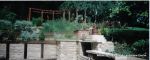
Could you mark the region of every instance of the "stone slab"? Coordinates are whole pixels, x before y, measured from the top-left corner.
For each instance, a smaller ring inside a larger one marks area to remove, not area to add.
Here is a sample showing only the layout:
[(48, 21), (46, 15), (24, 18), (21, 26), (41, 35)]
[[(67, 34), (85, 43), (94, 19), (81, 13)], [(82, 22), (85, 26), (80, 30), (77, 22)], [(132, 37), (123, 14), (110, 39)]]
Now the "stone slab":
[(10, 45), (9, 49), (10, 47), (9, 52), (9, 58), (12, 59), (24, 59), (24, 44), (10, 44)]
[(0, 57), (5, 57), (6, 59), (6, 44), (0, 44)]
[(76, 42), (60, 42), (59, 49), (59, 56), (58, 60), (69, 60), (67, 59), (72, 60), (77, 60), (77, 46)]
[(57, 49), (56, 51), (56, 45), (50, 44), (44, 44), (44, 59), (52, 59), (56, 58), (56, 53)]
[(41, 59), (41, 44), (28, 44), (27, 47), (28, 45), (27, 50), (27, 59)]

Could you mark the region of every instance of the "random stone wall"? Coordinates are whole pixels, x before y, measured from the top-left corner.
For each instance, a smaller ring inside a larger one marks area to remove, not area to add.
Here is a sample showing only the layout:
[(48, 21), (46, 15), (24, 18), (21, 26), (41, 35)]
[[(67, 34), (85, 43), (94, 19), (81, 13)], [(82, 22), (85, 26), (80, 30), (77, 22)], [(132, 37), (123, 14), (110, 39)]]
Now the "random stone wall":
[[(64, 60), (81, 60), (77, 58), (79, 58), (79, 54), (81, 56), (83, 56), (82, 48), (81, 46), (81, 42), (73, 41), (59, 41), (55, 44), (43, 44), (43, 48), (42, 45), (40, 44), (27, 44), (27, 48), (24, 43), (16, 44), (11, 44), (13, 43), (9, 44), (9, 46), (9, 51), (7, 51), (8, 48), (6, 48), (7, 46), (7, 44), (0, 44), (0, 58), (3, 57), (5, 57), (6, 59), (6, 55), (8, 55), (7, 57), (9, 56), (9, 60), (21, 60), (25, 59), (25, 55), (26, 57), (26, 59), (32, 59), (30, 60), (35, 59), (37, 60), (42, 59), (49, 59)], [(26, 54), (25, 52), (26, 50)], [(42, 50), (43, 49), (43, 52)], [(10, 54), (7, 54), (8, 53)]]
[(59, 50), (58, 53), (59, 51), (58, 55), (58, 59), (56, 60), (69, 60), (67, 59), (72, 60), (77, 60), (77, 46), (76, 42), (60, 42), (60, 44), (58, 46)]
[(103, 52), (113, 52), (114, 50), (114, 43), (113, 42), (109, 42), (108, 40), (108, 42), (100, 44), (98, 44), (99, 46), (99, 48), (101, 48)]
[(6, 58), (6, 44), (0, 44), (0, 58), (3, 58), (1, 57)]
[(27, 51), (27, 59), (41, 59), (41, 45), (39, 44), (28, 44)]
[(57, 54), (56, 56), (57, 52), (56, 53), (57, 49), (57, 45), (51, 44), (44, 44), (44, 54), (42, 55), (44, 55), (43, 59), (56, 59), (56, 58)]
[(24, 59), (24, 44), (10, 44), (9, 51), (9, 56), (10, 60), (17, 60), (15, 59), (19, 60), (20, 58), (20, 60), (23, 59)]

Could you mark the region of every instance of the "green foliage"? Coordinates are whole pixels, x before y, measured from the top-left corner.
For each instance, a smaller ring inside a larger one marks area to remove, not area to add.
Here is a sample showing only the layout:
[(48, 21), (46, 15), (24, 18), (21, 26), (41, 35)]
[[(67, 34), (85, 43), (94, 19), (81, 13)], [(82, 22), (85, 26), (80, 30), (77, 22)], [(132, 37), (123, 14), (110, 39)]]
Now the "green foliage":
[(36, 33), (39, 33), (35, 30), (37, 29), (32, 27), (32, 22), (23, 20), (21, 21), (20, 22), (19, 20), (15, 22), (14, 27), (15, 25), (15, 30), (18, 31), (22, 32), (21, 33), (20, 36), (23, 41), (36, 40), (38, 39), (39, 34)]
[(37, 31), (37, 28), (33, 27), (35, 28), (31, 27), (30, 26), (30, 30), (22, 30), (20, 36), (21, 40), (25, 41), (38, 40), (39, 39), (43, 41), (45, 37), (42, 32), (38, 31), (40, 30)]
[(143, 12), (137, 15), (142, 16), (148, 17), (149, 13), (148, 15), (148, 11), (145, 11)]
[(15, 13), (10, 11), (9, 8), (5, 7), (4, 8), (0, 10), (0, 19), (3, 19), (11, 21), (13, 24), (15, 21), (16, 14)]
[[(94, 15), (100, 16), (102, 17), (98, 19), (100, 20), (103, 19), (108, 18), (107, 15), (108, 17), (108, 12), (111, 7), (113, 6), (113, 2), (110, 2), (106, 1), (108, 2), (104, 1), (81, 1), (83, 2), (75, 1), (67, 1), (65, 2), (60, 5), (60, 9), (63, 10), (71, 10), (75, 11), (76, 10), (82, 11), (86, 11), (87, 14), (86, 15), (89, 16), (90, 14), (90, 18), (93, 17), (94, 17)], [(81, 14), (83, 15), (83, 13)], [(85, 16), (85, 12), (84, 14)], [(88, 12), (90, 13), (87, 13)]]
[(148, 48), (149, 44), (148, 39), (144, 40), (144, 39), (140, 40), (139, 40), (135, 42), (132, 44), (133, 50), (135, 54), (147, 54), (148, 52)]
[(41, 31), (39, 36), (39, 40), (44, 41), (45, 40), (45, 36), (43, 31)]
[(123, 55), (131, 55), (133, 53), (132, 48), (131, 49), (129, 45), (126, 44), (128, 43), (119, 44), (121, 43), (115, 43), (115, 52), (113, 53), (117, 53)]
[(60, 39), (76, 39), (76, 36), (75, 38), (74, 33), (54, 33), (54, 38), (59, 40)]
[(118, 42), (121, 43), (125, 42), (129, 44), (131, 44), (135, 42), (137, 40), (141, 39), (145, 39), (149, 38), (148, 35), (149, 37), (149, 32), (148, 34), (149, 30), (144, 28), (130, 27), (126, 27), (125, 29), (123, 28), (110, 28), (106, 27), (104, 28), (100, 28), (100, 32), (107, 38), (109, 38), (106, 40), (112, 40), (112, 38), (114, 42)]
[(115, 15), (120, 13), (120, 12), (124, 11), (128, 13), (128, 15), (131, 15), (131, 11), (129, 9), (130, 7), (125, 4), (127, 3), (123, 2), (115, 2), (115, 5), (109, 10), (111, 11), (110, 16), (111, 17), (115, 16)]
[(46, 32), (72, 32), (76, 30), (81, 30), (79, 29), (90, 27), (88, 26), (90, 25), (76, 22), (71, 22), (64, 20), (59, 19), (57, 20), (51, 20), (44, 23), (43, 24), (45, 33)]
[(86, 23), (71, 22), (64, 20), (59, 19), (55, 20), (51, 20), (47, 21), (44, 23), (43, 24), (43, 31), (46, 32), (50, 32), (54, 33), (54, 38), (59, 38), (64, 39), (68, 38), (66, 39), (74, 39), (74, 31), (84, 29), (89, 28), (91, 24), (90, 23), (84, 24)]
[(12, 23), (10, 21), (4, 20), (0, 20), (0, 30), (10, 30), (12, 27)]
[(40, 17), (36, 18), (33, 18), (32, 20), (32, 24), (35, 26), (41, 26), (42, 24), (42, 20), (44, 20)]
[(21, 40), (26, 41), (30, 40), (31, 35), (30, 32), (26, 31), (22, 31), (20, 36), (21, 38)]
[[(144, 27), (148, 28), (149, 25), (148, 20), (148, 2), (145, 1), (144, 3), (144, 1), (140, 2), (133, 1), (133, 2), (117, 1), (119, 2), (115, 2), (115, 6), (114, 4), (113, 6), (110, 10), (110, 12), (109, 16), (111, 19), (109, 20), (114, 20), (121, 21), (121, 24), (127, 24), (127, 26), (137, 26), (142, 27), (146, 28)], [(143, 7), (144, 6), (146, 7)]]
[(132, 45), (130, 45), (126, 43), (121, 43), (123, 44), (119, 43), (115, 43), (115, 52), (113, 53), (116, 53), (124, 55), (133, 55), (131, 54), (136, 55), (147, 55), (145, 56), (139, 56), (137, 57), (148, 58), (148, 56), (149, 48), (148, 50), (149, 44), (148, 39), (144, 40), (146, 39), (143, 39), (135, 41)]
[(32, 22), (23, 20), (21, 21), (17, 20), (19, 21), (16, 21), (14, 25), (16, 30), (30, 30), (32, 26)]
[(101, 28), (99, 30), (99, 31), (102, 35), (109, 36), (111, 32), (111, 29), (109, 29), (105, 22), (104, 22), (97, 24), (97, 27)]

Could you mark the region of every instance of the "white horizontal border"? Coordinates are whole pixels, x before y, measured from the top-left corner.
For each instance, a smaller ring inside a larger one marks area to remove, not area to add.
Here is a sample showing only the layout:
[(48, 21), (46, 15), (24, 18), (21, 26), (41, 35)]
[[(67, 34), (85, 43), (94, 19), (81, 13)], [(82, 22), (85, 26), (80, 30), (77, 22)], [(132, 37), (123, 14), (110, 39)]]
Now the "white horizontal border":
[(1, 1), (150, 1), (148, 0), (0, 0)]

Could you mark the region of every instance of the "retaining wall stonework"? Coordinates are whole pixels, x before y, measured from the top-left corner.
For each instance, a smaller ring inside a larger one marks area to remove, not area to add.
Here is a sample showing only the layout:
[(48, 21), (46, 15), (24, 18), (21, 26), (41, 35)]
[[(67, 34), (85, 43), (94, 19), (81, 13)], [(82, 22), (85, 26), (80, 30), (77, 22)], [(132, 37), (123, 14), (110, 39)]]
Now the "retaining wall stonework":
[(0, 58), (4, 57), (5, 59), (6, 57), (6, 44), (0, 44)]
[(10, 60), (14, 60), (19, 59), (17, 60), (21, 59), (19, 60), (23, 59), (24, 59), (24, 44), (10, 44), (9, 51), (9, 56)]
[(57, 55), (56, 50), (57, 52), (56, 47), (58, 46), (49, 44), (44, 44), (44, 57), (42, 58), (47, 59), (56, 59), (56, 53)]
[(27, 51), (27, 59), (41, 59), (41, 45), (39, 44), (28, 44)]
[(73, 41), (57, 41), (57, 43), (53, 44), (42, 44), (44, 43), (40, 44), (42, 43), (36, 44), (30, 44), (26, 43), (28, 44), (21, 43), (15, 44), (16, 43), (4, 44), (0, 44), (0, 58), (4, 57), (5, 58), (9, 58), (9, 60), (25, 60), (23, 59), (30, 60), (35, 60), (48, 59), (63, 60), (80, 60), (79, 57), (79, 56), (83, 56), (82, 48), (81, 46), (81, 42)]
[(60, 42), (60, 44), (58, 46), (59, 50), (57, 51), (59, 52), (58, 55), (58, 59), (56, 60), (69, 60), (67, 59), (72, 60), (77, 60), (77, 46), (76, 42)]

